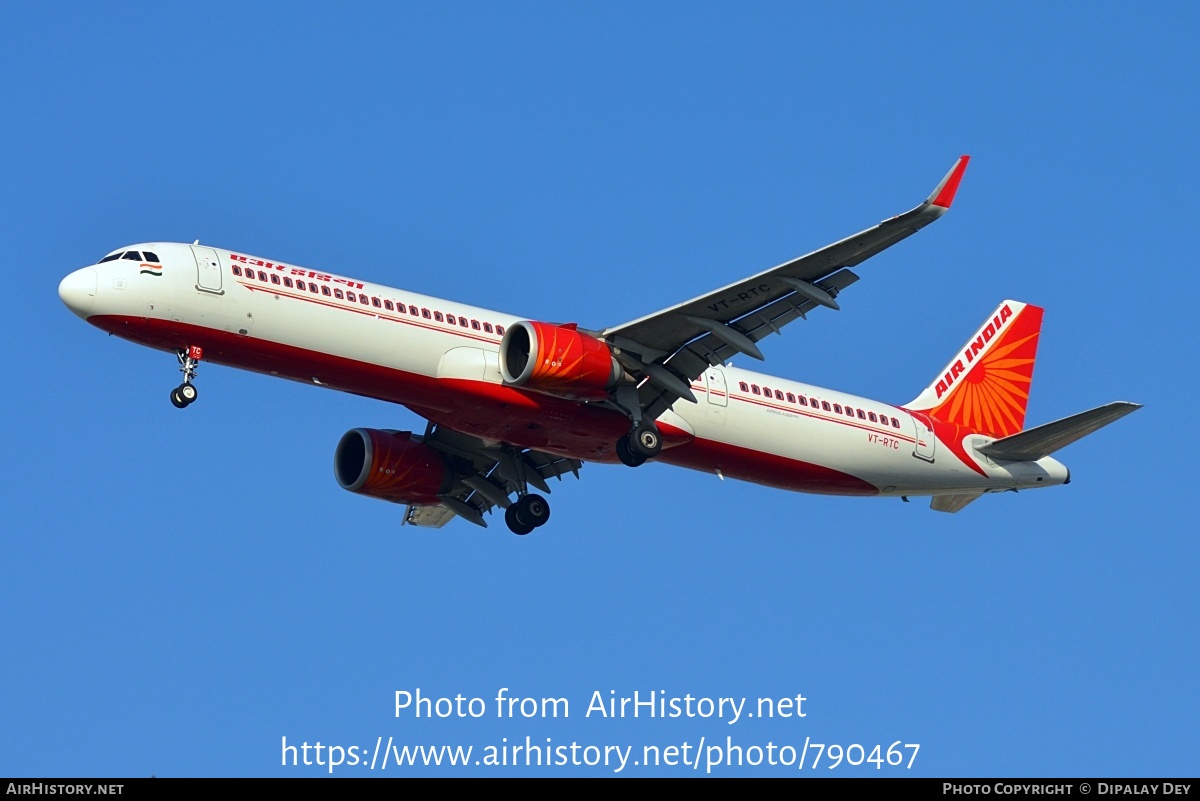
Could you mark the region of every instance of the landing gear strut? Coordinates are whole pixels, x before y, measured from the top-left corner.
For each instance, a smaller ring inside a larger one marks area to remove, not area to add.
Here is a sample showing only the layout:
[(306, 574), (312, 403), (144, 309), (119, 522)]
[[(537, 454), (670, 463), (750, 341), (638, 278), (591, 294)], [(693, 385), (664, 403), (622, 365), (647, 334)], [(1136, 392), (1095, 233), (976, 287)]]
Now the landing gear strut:
[(550, 508), (548, 503), (542, 496), (531, 494), (519, 497), (505, 512), (505, 522), (513, 533), (520, 535), (525, 535), (548, 522), (550, 515)]
[[(547, 523), (550, 516), (550, 507), (548, 502), (543, 496), (528, 493), (530, 471), (536, 470), (533, 466), (525, 463), (519, 451), (511, 446), (506, 446), (501, 461), (502, 472), (516, 485), (515, 493), (517, 497), (505, 510), (505, 521), (510, 530), (517, 535), (527, 535), (534, 529)], [(536, 480), (537, 486), (544, 491), (549, 491), (539, 475)]]
[(631, 467), (637, 467), (660, 453), (662, 446), (661, 434), (652, 423), (640, 422), (635, 424), (630, 433), (619, 438), (616, 445), (616, 453), (621, 462)]
[(170, 400), (176, 408), (185, 408), (196, 400), (198, 396), (198, 390), (192, 382), (195, 377), (199, 362), (202, 357), (203, 352), (201, 347), (192, 345), (185, 349), (176, 350), (176, 354), (180, 364), (180, 370), (184, 375), (184, 380), (182, 384), (171, 391)]

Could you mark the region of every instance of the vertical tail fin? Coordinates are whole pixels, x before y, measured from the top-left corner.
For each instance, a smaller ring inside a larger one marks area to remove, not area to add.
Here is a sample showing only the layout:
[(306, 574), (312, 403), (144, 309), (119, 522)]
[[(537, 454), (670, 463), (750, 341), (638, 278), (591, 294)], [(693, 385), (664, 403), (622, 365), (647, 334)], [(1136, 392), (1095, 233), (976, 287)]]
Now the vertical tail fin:
[(948, 423), (996, 438), (1009, 436), (1023, 430), (1043, 313), (1043, 308), (1007, 299), (1000, 305), (932, 383), (906, 408), (924, 412), (937, 421)]

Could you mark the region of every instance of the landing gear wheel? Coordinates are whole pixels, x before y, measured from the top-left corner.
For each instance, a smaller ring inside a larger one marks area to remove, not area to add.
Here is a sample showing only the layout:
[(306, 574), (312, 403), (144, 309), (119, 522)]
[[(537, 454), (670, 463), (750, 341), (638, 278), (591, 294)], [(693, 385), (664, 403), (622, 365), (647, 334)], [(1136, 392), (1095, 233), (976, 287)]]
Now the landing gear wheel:
[(617, 441), (615, 450), (619, 460), (628, 467), (637, 467), (642, 465), (646, 461), (646, 457), (636, 453), (630, 448), (630, 439), (628, 435), (622, 435)]
[(535, 528), (546, 524), (550, 516), (550, 508), (548, 502), (541, 496), (531, 493), (520, 498), (509, 508), (517, 508), (516, 518), (531, 525)]
[(172, 404), (178, 408), (184, 408), (194, 402), (198, 396), (198, 391), (192, 382), (196, 375), (197, 368), (203, 352), (202, 347), (195, 345), (190, 345), (186, 348), (176, 349), (176, 355), (180, 365), (180, 370), (184, 377), (184, 382), (173, 390), (170, 396)]
[(629, 435), (622, 435), (617, 441), (615, 450), (619, 460), (624, 464), (630, 467), (637, 467), (641, 465), (646, 461), (646, 457), (633, 452), (630, 446), (630, 440)]
[(649, 424), (641, 423), (634, 427), (631, 433), (629, 442), (631, 451), (647, 458), (652, 458), (660, 453), (662, 446), (661, 435), (657, 428)]
[(529, 534), (533, 530), (534, 526), (523, 521), (518, 518), (518, 506), (514, 504), (505, 510), (505, 521), (507, 525), (513, 533), (521, 536)]

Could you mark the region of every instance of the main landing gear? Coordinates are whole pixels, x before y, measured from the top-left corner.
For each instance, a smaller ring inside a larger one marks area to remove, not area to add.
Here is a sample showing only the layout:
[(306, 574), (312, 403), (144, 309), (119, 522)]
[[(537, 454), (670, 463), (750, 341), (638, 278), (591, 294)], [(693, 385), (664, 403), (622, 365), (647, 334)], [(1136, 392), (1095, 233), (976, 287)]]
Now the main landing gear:
[(177, 408), (185, 408), (196, 400), (198, 396), (198, 390), (192, 382), (195, 377), (198, 365), (203, 353), (202, 348), (193, 345), (185, 349), (176, 350), (176, 354), (180, 364), (180, 370), (184, 375), (184, 381), (180, 386), (172, 390), (170, 396), (171, 403)]
[(654, 422), (643, 417), (644, 409), (638, 393), (637, 385), (633, 383), (624, 383), (617, 388), (613, 399), (616, 406), (626, 413), (631, 423), (631, 431), (618, 439), (615, 446), (616, 455), (621, 462), (630, 467), (637, 467), (659, 454), (662, 448), (662, 436)]
[(512, 532), (518, 535), (525, 535), (548, 522), (550, 515), (550, 508), (548, 502), (541, 496), (534, 494), (528, 494), (520, 497), (505, 510), (505, 521)]
[[(548, 493), (549, 489), (534, 466), (525, 462), (521, 454), (511, 446), (506, 446), (501, 454), (499, 475), (505, 477), (504, 497), (495, 497), (493, 502), (506, 507), (504, 517), (508, 528), (515, 534), (523, 536), (546, 524), (550, 517), (550, 505), (543, 496), (529, 493), (529, 484), (533, 483), (538, 489)], [(506, 497), (510, 492), (516, 496), (510, 503)], [(509, 492), (507, 485), (509, 481), (515, 487)], [(487, 486), (475, 484), (473, 486)]]
[(638, 422), (633, 427), (629, 434), (621, 436), (616, 443), (616, 452), (619, 459), (623, 464), (632, 467), (637, 467), (660, 453), (662, 446), (662, 440), (660, 432), (652, 423)]

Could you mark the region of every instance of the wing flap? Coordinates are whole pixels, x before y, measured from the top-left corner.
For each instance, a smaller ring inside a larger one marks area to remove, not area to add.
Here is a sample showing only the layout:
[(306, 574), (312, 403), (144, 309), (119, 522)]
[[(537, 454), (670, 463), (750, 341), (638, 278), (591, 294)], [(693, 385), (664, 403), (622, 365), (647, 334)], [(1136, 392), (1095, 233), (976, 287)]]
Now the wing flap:
[[(782, 328), (797, 319), (803, 318), (821, 304), (795, 292), (731, 323), (730, 327), (751, 341), (756, 342), (773, 333), (780, 333)], [(723, 363), (740, 351), (714, 333), (708, 333), (686, 345), (667, 359), (666, 365), (675, 372), (691, 380), (699, 378), (708, 367)], [(680, 396), (647, 384), (642, 387), (642, 400), (646, 415), (655, 418), (677, 400)], [(860, 279), (852, 270), (844, 269), (815, 284), (833, 297)]]
[(572, 472), (578, 479), (582, 461), (534, 450), (522, 451), (500, 443), (491, 442), (438, 425), (430, 427), (425, 436), (425, 443), (443, 453), (456, 478), (449, 491), (439, 497), (441, 504), (409, 505), (404, 521), (411, 525), (440, 528), (456, 515), (486, 529), (487, 525), (484, 516), (497, 506), (507, 507), (502, 501), (517, 493), (522, 481), (544, 492), (551, 492), (546, 481)]
[(1125, 402), (1115, 402), (1024, 431), (977, 447), (978, 451), (993, 459), (1011, 461), (1036, 461), (1055, 452), (1060, 449), (1141, 408), (1140, 404)]
[(404, 524), (432, 528), (440, 528), (444, 526), (455, 517), (454, 513), (444, 505), (408, 505), (404, 520)]

